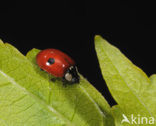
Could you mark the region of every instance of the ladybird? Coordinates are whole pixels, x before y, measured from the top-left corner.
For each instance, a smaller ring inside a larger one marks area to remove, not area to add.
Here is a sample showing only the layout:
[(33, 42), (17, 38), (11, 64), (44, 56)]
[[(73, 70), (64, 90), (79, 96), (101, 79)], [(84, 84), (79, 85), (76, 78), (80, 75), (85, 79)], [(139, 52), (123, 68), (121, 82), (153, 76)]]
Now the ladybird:
[(80, 78), (78, 74), (77, 68), (75, 64), (75, 61), (70, 57), (66, 54), (59, 50), (55, 49), (46, 49), (41, 51), (37, 54), (36, 59), (36, 61), (39, 67), (43, 70), (47, 72), (55, 77), (58, 77), (63, 79), (64, 80), (73, 84), (74, 83), (79, 83), (79, 78)]

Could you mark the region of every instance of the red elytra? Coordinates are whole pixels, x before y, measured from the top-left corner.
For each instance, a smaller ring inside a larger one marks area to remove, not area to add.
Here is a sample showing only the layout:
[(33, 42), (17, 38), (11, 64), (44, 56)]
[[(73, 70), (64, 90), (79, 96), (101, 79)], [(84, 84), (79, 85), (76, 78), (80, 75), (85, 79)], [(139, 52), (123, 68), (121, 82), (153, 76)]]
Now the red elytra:
[[(64, 77), (64, 76), (66, 72), (69, 68), (70, 66), (74, 66), (75, 64), (74, 60), (70, 59), (72, 58), (70, 57), (66, 54), (60, 51), (61, 50), (53, 49), (46, 49), (41, 51), (37, 54), (37, 55), (36, 59), (37, 63), (41, 69), (44, 69), (42, 70), (46, 71), (56, 77)], [(51, 58), (55, 59), (54, 60), (54, 63), (51, 65), (47, 64), (47, 61)]]

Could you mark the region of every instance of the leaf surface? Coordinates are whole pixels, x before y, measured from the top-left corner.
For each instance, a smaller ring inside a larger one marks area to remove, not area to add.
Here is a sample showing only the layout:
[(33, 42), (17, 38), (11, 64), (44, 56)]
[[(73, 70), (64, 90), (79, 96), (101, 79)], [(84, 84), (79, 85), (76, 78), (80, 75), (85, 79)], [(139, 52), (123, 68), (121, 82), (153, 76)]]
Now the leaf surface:
[[(0, 126), (46, 126), (103, 126), (109, 124), (110, 126), (113, 124), (113, 120), (110, 124), (110, 120), (112, 119), (109, 106), (105, 100), (98, 91), (94, 88), (86, 81), (82, 78), (81, 84), (70, 85), (64, 86), (60, 80), (53, 82), (49, 79), (52, 77), (44, 71), (40, 71), (38, 67), (35, 63), (35, 56), (39, 50), (33, 50), (27, 54), (28, 59), (19, 52), (19, 51), (9, 44), (3, 44), (3, 42), (0, 42)], [(80, 86), (85, 84), (89, 85), (90, 90), (86, 90), (86, 86)], [(89, 91), (94, 91), (92, 92), (95, 96), (90, 95)], [(98, 97), (98, 99), (95, 98)]]
[(95, 39), (95, 46), (100, 65), (103, 76), (106, 82), (111, 93), (121, 109), (128, 117), (132, 114), (134, 114), (134, 116), (138, 116), (139, 115), (143, 117), (155, 117), (156, 119), (156, 106), (155, 108), (156, 102), (156, 75), (154, 75), (149, 79), (145, 73), (139, 68), (136, 66), (121, 53), (120, 50), (110, 44), (100, 36), (96, 36)]

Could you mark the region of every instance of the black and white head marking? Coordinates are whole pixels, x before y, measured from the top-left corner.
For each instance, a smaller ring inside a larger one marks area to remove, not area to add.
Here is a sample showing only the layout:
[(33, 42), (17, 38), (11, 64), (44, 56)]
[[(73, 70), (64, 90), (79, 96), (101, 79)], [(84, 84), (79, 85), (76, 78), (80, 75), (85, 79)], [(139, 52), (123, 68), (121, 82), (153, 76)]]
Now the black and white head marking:
[(69, 81), (67, 82), (75, 83), (79, 83), (79, 78), (80, 78), (78, 74), (78, 72), (76, 66), (70, 66), (68, 70), (66, 72), (64, 76), (65, 80)]

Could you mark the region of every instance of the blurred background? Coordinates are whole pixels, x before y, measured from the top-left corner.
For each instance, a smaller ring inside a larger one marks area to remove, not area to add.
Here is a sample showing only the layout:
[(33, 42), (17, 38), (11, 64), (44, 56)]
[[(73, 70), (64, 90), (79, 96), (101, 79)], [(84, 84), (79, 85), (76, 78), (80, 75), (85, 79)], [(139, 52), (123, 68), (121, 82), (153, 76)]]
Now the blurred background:
[(67, 0), (41, 1), (34, 0), (32, 1), (6, 1), (0, 2), (0, 38), (5, 42), (9, 42), (17, 48), (25, 55), (30, 49), (35, 48), (42, 49), (51, 48), (55, 48), (59, 49), (63, 51), (72, 57), (77, 63), (78, 68), (80, 73), (92, 83), (103, 95), (106, 98), (110, 105), (114, 105), (115, 103), (108, 90), (104, 80), (103, 80), (94, 48), (94, 35), (101, 35), (106, 39), (112, 44), (116, 46), (135, 64), (141, 68), (146, 72), (148, 76), (156, 72), (155, 48), (156, 36), (156, 19), (155, 21), (156, 12), (155, 3), (146, 2), (118, 0), (102, 0), (90, 1), (85, 0), (81, 1)]

